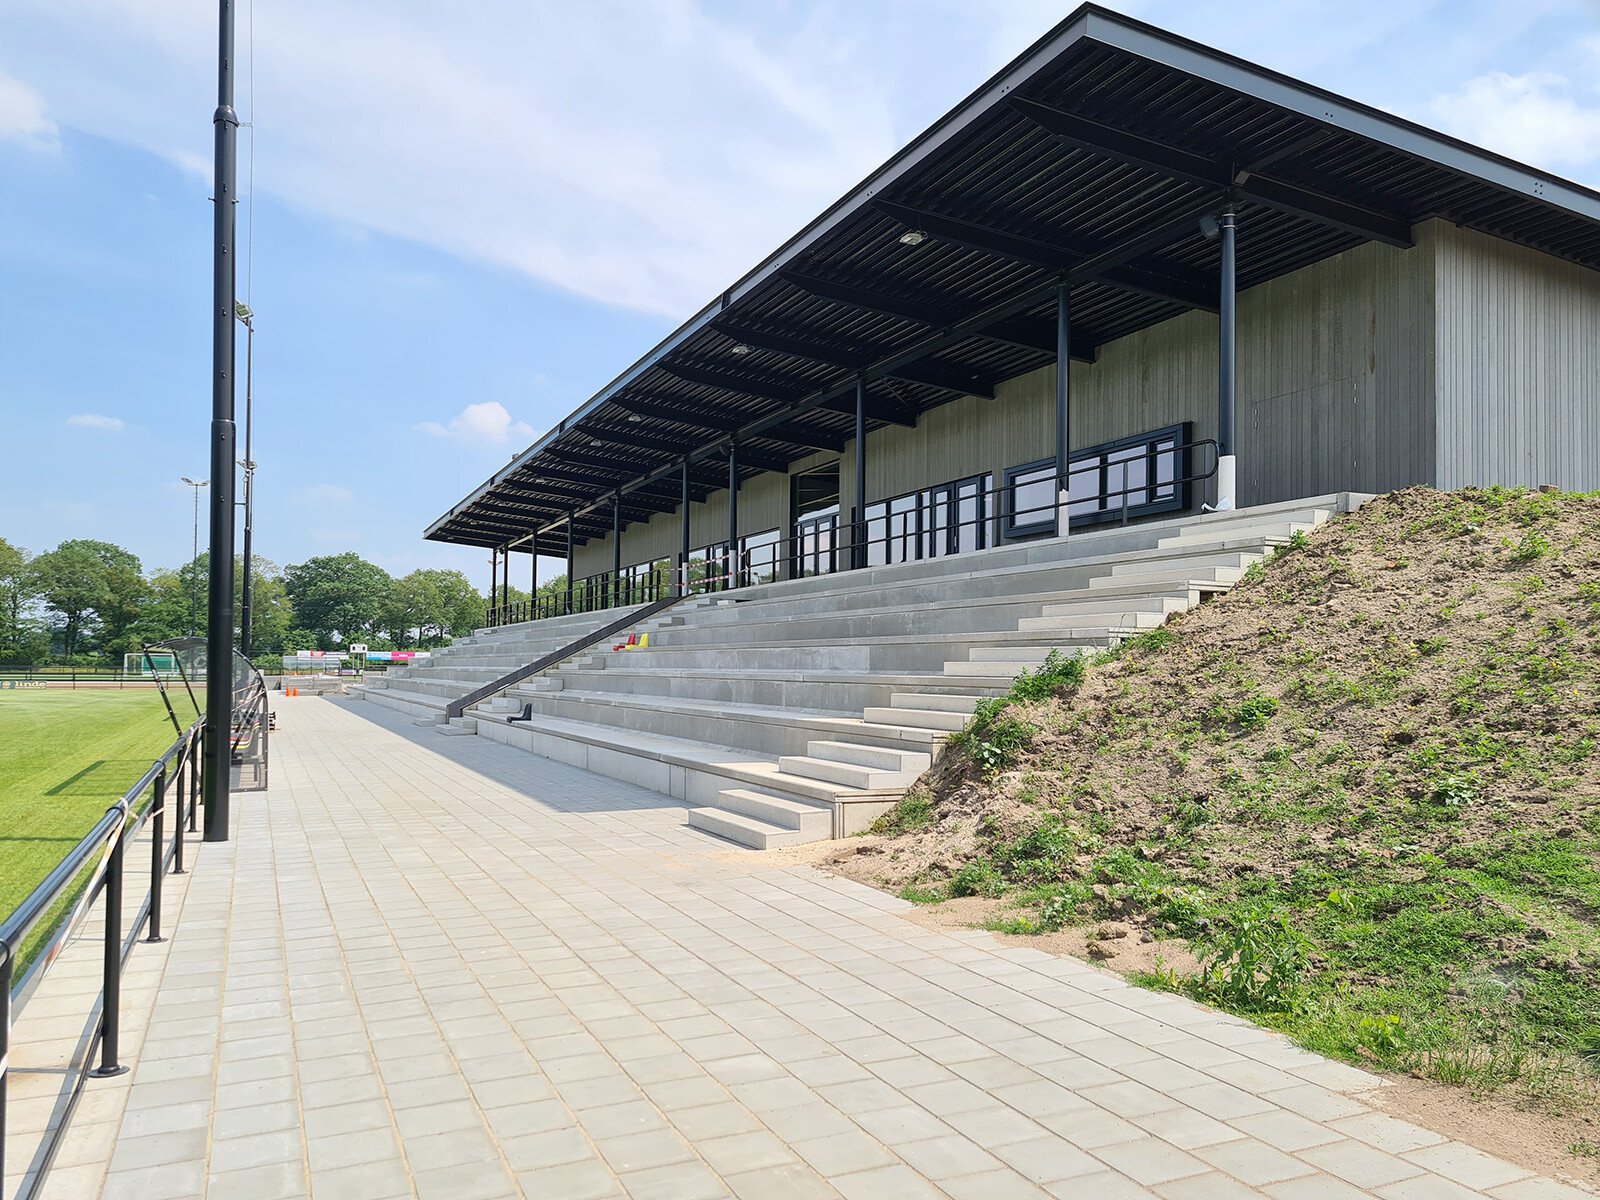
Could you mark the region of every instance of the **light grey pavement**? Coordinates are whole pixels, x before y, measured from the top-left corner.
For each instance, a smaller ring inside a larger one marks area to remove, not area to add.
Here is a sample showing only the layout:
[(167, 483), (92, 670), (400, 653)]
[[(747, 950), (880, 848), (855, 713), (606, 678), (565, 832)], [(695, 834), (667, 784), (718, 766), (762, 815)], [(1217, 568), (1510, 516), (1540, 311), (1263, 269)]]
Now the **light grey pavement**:
[(381, 1200), (391, 1197), (694, 1200), (704, 1197), (1005, 1200), (1020, 1197), (1325, 1200), (1576, 1197), (1583, 1194), (1375, 1112), (1358, 1097), (1376, 1081), (1241, 1022), (1124, 983), (1078, 962), (999, 945), (987, 934), (934, 932), (902, 919), (905, 902), (804, 867), (775, 865), (686, 829), (678, 802), (476, 737), (444, 738), (376, 705), (281, 698), (269, 793), (238, 797), (235, 840), (202, 849), (148, 1014), (131, 1014), (132, 1075), (92, 1084), (45, 1193), (53, 1197)]

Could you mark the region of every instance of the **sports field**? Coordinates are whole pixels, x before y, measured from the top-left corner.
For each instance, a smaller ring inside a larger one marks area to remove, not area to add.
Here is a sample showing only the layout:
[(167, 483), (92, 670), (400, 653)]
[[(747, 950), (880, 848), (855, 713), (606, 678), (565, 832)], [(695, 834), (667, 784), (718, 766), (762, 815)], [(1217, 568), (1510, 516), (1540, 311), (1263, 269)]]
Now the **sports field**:
[[(0, 690), (0, 919), (8, 915), (176, 738), (175, 731), (156, 689), (90, 689)], [(180, 724), (190, 724), (192, 711), (181, 691), (172, 697)]]

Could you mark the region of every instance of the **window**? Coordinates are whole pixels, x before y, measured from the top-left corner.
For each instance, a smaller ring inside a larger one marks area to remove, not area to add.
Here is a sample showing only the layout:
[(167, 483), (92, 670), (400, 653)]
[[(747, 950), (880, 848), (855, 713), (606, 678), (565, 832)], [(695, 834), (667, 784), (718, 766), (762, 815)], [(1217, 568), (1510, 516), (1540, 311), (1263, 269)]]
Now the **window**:
[(968, 477), (867, 505), (866, 512), (868, 566), (876, 566), (969, 552), (987, 546), (987, 494), (992, 483), (992, 475)]
[[(1070, 460), (1068, 496), (1069, 518), (1073, 528), (1186, 509), (1190, 507), (1188, 449), (1191, 433), (1189, 422), (1075, 451)], [(1019, 538), (1056, 532), (1054, 459), (1046, 459), (1012, 468), (1006, 472), (1006, 537)]]

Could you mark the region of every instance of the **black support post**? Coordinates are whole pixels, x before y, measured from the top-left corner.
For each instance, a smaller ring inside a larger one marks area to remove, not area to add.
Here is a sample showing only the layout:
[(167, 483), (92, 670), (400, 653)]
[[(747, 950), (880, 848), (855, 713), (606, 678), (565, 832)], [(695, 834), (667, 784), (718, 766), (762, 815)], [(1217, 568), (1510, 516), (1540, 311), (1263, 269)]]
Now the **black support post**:
[(739, 481), (736, 442), (730, 441), (728, 449), (728, 523), (726, 559), (728, 576), (725, 586), (730, 589), (740, 585), (741, 563), (738, 528), (738, 507)]
[(174, 790), (177, 798), (177, 804), (173, 822), (174, 832), (174, 875), (181, 875), (185, 873), (184, 857), (184, 810), (188, 794), (186, 776), (190, 768), (188, 761), (188, 749), (180, 752)]
[(574, 523), (573, 514), (569, 511), (567, 515), (566, 528), (566, 610), (570, 614), (573, 610), (575, 557), (574, 540)]
[(1236, 211), (1231, 201), (1219, 218), (1221, 259), (1219, 308), (1219, 383), (1217, 509), (1222, 512), (1237, 507), (1237, 485), (1235, 452), (1236, 364)]
[(851, 560), (853, 568), (860, 569), (867, 565), (868, 557), (866, 542), (866, 509), (868, 492), (866, 470), (866, 381), (864, 376), (858, 376), (856, 383), (855, 426), (855, 475), (853, 523), (851, 534)]
[[(103, 996), (101, 1022), (101, 1063), (89, 1073), (100, 1078), (125, 1074), (129, 1068), (119, 1063), (121, 934), (122, 926), (123, 873), (126, 836), (133, 823), (132, 812), (125, 814), (125, 822), (114, 836), (105, 876), (103, 891), (105, 910), (103, 957)], [(209, 807), (206, 815), (209, 828), (211, 815)]]
[(614, 606), (623, 603), (621, 596), (622, 557), (621, 546), (621, 508), (619, 491), (614, 498), (612, 527), (613, 537), (612, 572), (612, 602)]
[(146, 943), (159, 943), (166, 940), (161, 934), (163, 858), (165, 849), (164, 842), (164, 826), (168, 787), (167, 770), (163, 767), (158, 773), (154, 785), (152, 806), (150, 815), (151, 827), (150, 904)]
[(681, 546), (679, 560), (679, 577), (677, 585), (678, 594), (683, 595), (689, 591), (688, 565), (691, 547), (690, 518), (690, 478), (689, 461), (687, 457), (682, 460), (681, 471)]
[(236, 436), (235, 422), (236, 182), (236, 144), (239, 121), (233, 107), (234, 81), (234, 0), (219, 0), (218, 103), (213, 115), (214, 135), (213, 375), (211, 435), (211, 496), (209, 534), (205, 804), (205, 841), (227, 841), (230, 833), (231, 736), (234, 662), (234, 559)]
[(0, 949), (0, 1180), (5, 1179), (5, 1149), (7, 1133), (8, 1082), (9, 1070), (8, 1060), (10, 1033), (12, 1021), (11, 996), (14, 969), (13, 948), (7, 946)]
[(1058, 494), (1056, 518), (1057, 536), (1066, 536), (1070, 529), (1070, 479), (1069, 475), (1071, 443), (1070, 416), (1070, 287), (1062, 280), (1057, 290), (1056, 323), (1055, 438), (1055, 456)]
[(507, 623), (509, 623), (509, 614), (510, 603), (509, 599), (510, 587), (510, 556), (511, 552), (509, 546), (501, 550), (502, 576), (502, 585), (501, 589), (502, 603), (507, 611)]

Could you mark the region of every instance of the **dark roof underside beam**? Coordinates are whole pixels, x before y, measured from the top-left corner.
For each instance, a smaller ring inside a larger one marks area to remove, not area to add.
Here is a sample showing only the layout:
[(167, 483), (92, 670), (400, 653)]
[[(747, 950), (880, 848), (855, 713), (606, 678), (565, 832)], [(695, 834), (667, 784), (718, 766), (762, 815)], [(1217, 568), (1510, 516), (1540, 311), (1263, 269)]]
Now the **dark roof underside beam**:
[(1377, 212), (1293, 183), (1253, 174), (1249, 163), (1219, 163), (1200, 154), (1032, 100), (1013, 95), (1008, 102), (1017, 111), (1066, 144), (1168, 177), (1201, 186), (1232, 190), (1252, 201), (1368, 239), (1404, 248), (1413, 245), (1410, 222), (1393, 215)]

